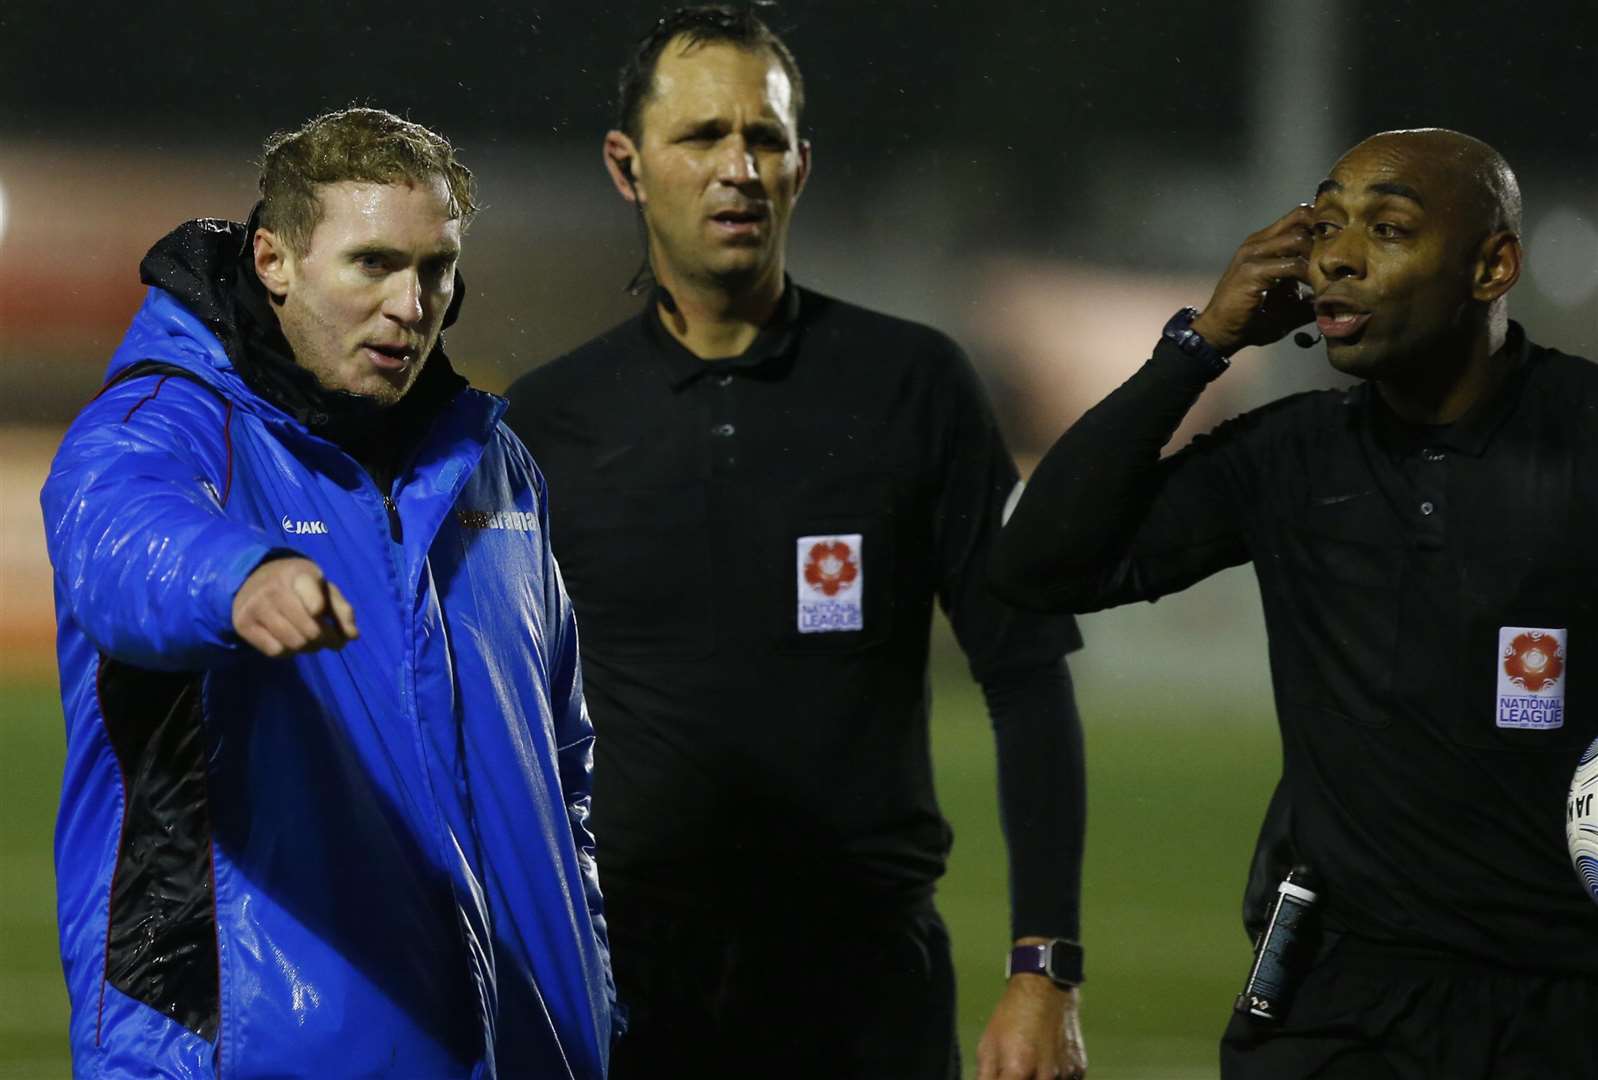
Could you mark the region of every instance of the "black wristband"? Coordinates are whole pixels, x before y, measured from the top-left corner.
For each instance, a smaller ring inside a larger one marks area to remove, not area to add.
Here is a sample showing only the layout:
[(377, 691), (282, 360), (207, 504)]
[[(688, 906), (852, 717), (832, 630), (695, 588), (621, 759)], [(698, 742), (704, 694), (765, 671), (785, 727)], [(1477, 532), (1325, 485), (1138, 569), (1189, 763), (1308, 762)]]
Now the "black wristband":
[(1229, 360), (1218, 351), (1200, 335), (1191, 328), (1192, 321), (1200, 314), (1196, 308), (1184, 307), (1171, 317), (1161, 331), (1161, 337), (1175, 344), (1182, 352), (1203, 364), (1209, 378), (1214, 379), (1227, 370), (1230, 365)]

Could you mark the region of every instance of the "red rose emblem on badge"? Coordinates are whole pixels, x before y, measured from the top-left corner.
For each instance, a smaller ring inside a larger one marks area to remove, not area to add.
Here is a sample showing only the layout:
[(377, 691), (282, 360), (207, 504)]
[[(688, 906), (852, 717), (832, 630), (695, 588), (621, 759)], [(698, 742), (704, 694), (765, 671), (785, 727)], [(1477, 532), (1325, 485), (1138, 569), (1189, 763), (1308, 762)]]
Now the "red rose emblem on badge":
[(814, 544), (810, 549), (803, 573), (806, 583), (828, 597), (834, 596), (842, 589), (850, 585), (858, 577), (859, 569), (849, 545), (841, 541), (833, 540)]
[(1515, 636), (1505, 650), (1503, 661), (1504, 670), (1510, 681), (1522, 686), (1530, 693), (1538, 693), (1546, 686), (1558, 680), (1563, 671), (1564, 661), (1559, 650), (1559, 642), (1553, 637), (1532, 630)]

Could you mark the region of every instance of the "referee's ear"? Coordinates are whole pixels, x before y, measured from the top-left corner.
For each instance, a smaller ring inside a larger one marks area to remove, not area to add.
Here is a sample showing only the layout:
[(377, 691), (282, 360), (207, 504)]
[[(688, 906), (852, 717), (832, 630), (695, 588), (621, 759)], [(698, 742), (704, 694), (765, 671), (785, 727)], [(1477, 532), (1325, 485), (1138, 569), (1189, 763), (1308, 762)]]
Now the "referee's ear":
[(806, 138), (798, 141), (798, 152), (799, 158), (795, 189), (795, 200), (802, 193), (810, 176), (813, 160), (812, 142)]
[(1523, 253), (1519, 236), (1511, 230), (1501, 230), (1492, 234), (1481, 243), (1475, 259), (1472, 295), (1478, 302), (1491, 303), (1504, 297), (1517, 282), (1522, 269)]
[(615, 188), (624, 200), (641, 207), (645, 202), (640, 184), (635, 174), (637, 157), (637, 149), (632, 139), (624, 131), (613, 129), (606, 133), (603, 144), (603, 156), (606, 167)]

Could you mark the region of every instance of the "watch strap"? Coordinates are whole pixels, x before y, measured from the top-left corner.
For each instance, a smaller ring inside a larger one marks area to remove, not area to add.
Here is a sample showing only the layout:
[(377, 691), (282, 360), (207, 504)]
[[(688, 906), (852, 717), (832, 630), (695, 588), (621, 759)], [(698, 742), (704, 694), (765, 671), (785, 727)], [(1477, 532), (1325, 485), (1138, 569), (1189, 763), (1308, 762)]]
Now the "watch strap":
[(1054, 938), (1044, 943), (1014, 946), (1009, 953), (1006, 966), (1006, 978), (1016, 974), (1041, 974), (1059, 987), (1070, 988), (1083, 982), (1083, 949), (1077, 942), (1061, 938)]

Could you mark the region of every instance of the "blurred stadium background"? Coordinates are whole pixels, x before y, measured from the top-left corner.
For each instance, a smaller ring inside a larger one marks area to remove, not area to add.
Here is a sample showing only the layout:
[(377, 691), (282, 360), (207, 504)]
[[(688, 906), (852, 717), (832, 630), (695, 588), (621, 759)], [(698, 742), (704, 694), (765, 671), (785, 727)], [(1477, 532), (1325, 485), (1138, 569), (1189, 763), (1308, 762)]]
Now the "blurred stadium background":
[[(1341, 150), (1374, 129), (1441, 124), (1494, 142), (1520, 171), (1531, 267), (1512, 304), (1537, 340), (1598, 357), (1598, 121), (1592, 108), (1598, 7), (1585, 0), (1528, 5), (1260, 0), (1197, 7), (1176, 1), (1070, 3), (793, 0), (765, 14), (789, 39), (809, 80), (804, 132), (816, 142), (816, 171), (795, 226), (793, 272), (809, 285), (949, 330), (974, 354), (1024, 468), (1066, 424), (1140, 363), (1164, 318), (1181, 303), (1201, 304), (1237, 241), (1307, 195)], [(63, 746), (53, 670), (51, 596), (35, 496), (63, 426), (97, 384), (106, 358), (142, 294), (134, 268), (146, 247), (182, 218), (247, 214), (260, 139), (321, 109), (359, 101), (396, 109), (451, 135), (479, 176), (487, 208), (470, 234), (465, 265), (471, 293), (450, 351), (476, 383), (492, 390), (632, 312), (624, 287), (639, 260), (635, 230), (598, 165), (615, 69), (627, 44), (664, 5), (637, 2), (343, 5), (57, 4), (10, 0), (0, 7), (0, 1078), (66, 1076), (64, 996), (55, 952), (50, 834)], [(1095, 1078), (1183, 1079), (1214, 1076), (1214, 1043), (1248, 960), (1237, 899), (1257, 820), (1279, 765), (1253, 579), (1236, 570), (1158, 605), (1085, 618), (1086, 649), (1075, 661), (1090, 753), (1090, 832), (1085, 888), (1085, 1025)], [(955, 933), (968, 1061), (999, 985), (1005, 926), (1003, 857), (993, 807), (992, 740), (962, 660), (938, 629), (935, 735), (941, 797), (959, 837), (940, 901)], [(1321, 351), (1281, 347), (1247, 357), (1206, 398), (1194, 429), (1285, 392), (1332, 382)]]

